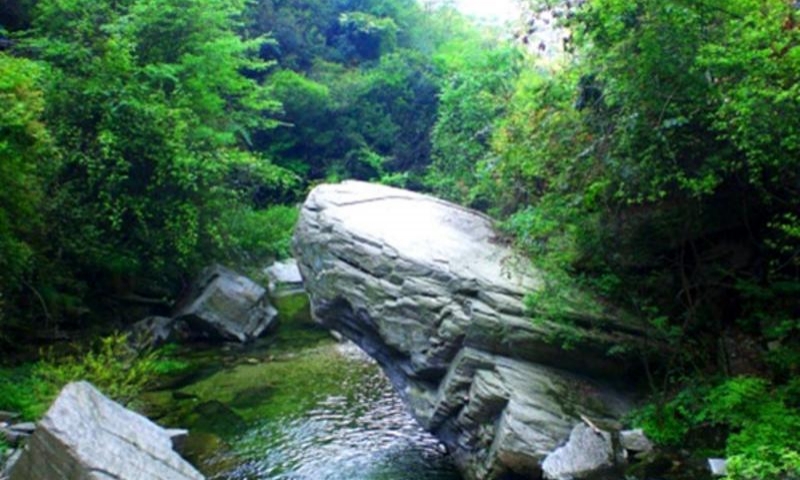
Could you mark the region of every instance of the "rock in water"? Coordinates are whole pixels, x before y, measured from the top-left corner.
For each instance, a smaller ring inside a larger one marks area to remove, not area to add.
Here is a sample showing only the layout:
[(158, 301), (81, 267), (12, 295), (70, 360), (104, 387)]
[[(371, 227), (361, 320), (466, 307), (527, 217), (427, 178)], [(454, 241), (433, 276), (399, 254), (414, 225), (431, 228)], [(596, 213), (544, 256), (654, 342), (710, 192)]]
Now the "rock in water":
[(269, 303), (266, 290), (251, 280), (230, 270), (217, 265), (206, 269), (201, 273), (189, 292), (179, 303), (175, 319), (184, 320), (210, 337), (246, 342), (259, 336), (274, 325), (277, 312)]
[[(497, 237), (490, 219), (476, 212), (424, 195), (383, 186), (353, 181), (316, 187), (305, 201), (292, 244), (317, 320), (348, 337), (378, 361), (416, 418), (447, 445), (462, 472), (470, 479), (531, 478), (540, 473), (540, 461), (567, 437), (581, 414), (597, 419), (615, 418), (627, 409), (627, 397), (608, 387), (641, 362), (606, 354), (611, 347), (632, 347), (643, 342), (647, 332), (634, 323), (605, 313), (597, 303), (582, 302), (589, 306), (564, 308), (570, 327), (541, 315), (534, 322), (523, 301), (527, 294), (543, 290), (544, 276), (519, 257)], [(576, 348), (567, 351), (551, 340), (568, 332)]]
[(170, 433), (142, 416), (127, 409), (107, 398), (87, 382), (76, 382), (66, 386), (40, 422), (21, 457), (11, 471), (10, 480), (133, 480), (137, 479), (170, 480), (197, 480), (205, 478), (174, 451)]

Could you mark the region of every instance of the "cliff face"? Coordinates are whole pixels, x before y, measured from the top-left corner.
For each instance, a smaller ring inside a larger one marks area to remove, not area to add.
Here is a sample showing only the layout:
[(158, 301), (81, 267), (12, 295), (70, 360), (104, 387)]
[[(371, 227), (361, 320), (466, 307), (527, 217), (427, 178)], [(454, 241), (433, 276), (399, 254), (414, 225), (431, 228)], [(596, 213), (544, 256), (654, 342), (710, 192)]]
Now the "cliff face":
[(468, 479), (530, 478), (539, 472), (542, 458), (566, 438), (581, 415), (598, 420), (616, 418), (627, 409), (627, 396), (610, 387), (629, 372), (630, 359), (607, 357), (606, 352), (612, 347), (642, 344), (647, 333), (634, 325), (597, 313), (601, 308), (573, 311), (572, 335), (578, 339), (575, 349), (562, 350), (551, 338), (566, 327), (543, 318), (533, 321), (523, 302), (525, 295), (543, 289), (543, 275), (497, 239), (490, 219), (480, 214), (434, 198), (402, 190), (358, 182), (318, 186), (306, 199), (294, 237), (294, 249), (317, 320), (356, 342), (378, 361), (419, 422), (443, 441)]

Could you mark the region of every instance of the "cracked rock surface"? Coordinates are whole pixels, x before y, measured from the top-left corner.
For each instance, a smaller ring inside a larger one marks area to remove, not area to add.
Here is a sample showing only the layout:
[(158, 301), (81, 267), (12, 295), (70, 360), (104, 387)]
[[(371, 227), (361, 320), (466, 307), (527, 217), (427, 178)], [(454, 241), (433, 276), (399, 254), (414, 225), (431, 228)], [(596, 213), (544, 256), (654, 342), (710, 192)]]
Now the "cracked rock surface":
[(64, 387), (56, 400), (39, 423), (20, 458), (11, 471), (10, 480), (108, 480), (112, 479), (123, 480), (145, 479), (160, 480), (200, 480), (205, 478), (174, 451), (170, 432), (160, 427), (144, 417), (123, 407), (107, 398), (87, 382), (75, 382)]
[(617, 386), (640, 360), (606, 355), (613, 346), (633, 347), (646, 341), (647, 332), (631, 321), (609, 313), (597, 303), (567, 308), (576, 347), (567, 351), (551, 340), (566, 327), (541, 315), (534, 322), (523, 301), (527, 294), (542, 290), (545, 277), (498, 239), (490, 219), (479, 213), (428, 196), (379, 185), (352, 181), (315, 187), (304, 204), (292, 245), (318, 321), (350, 338), (379, 363), (418, 421), (445, 443), (467, 479), (533, 478), (541, 473), (541, 460), (567, 438), (581, 415), (610, 421), (626, 411), (630, 400)]

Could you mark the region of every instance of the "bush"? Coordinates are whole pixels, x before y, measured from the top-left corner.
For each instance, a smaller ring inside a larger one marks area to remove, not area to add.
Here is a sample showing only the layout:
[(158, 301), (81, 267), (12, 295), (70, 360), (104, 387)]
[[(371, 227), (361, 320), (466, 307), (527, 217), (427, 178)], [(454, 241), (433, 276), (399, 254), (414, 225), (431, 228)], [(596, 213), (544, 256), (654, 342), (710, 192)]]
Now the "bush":
[(74, 381), (84, 380), (90, 382), (107, 395), (120, 403), (126, 404), (135, 398), (145, 387), (159, 376), (186, 369), (187, 364), (169, 357), (173, 352), (168, 348), (139, 352), (130, 347), (127, 334), (116, 333), (98, 340), (89, 350), (77, 349), (75, 353), (65, 356), (57, 356), (51, 351), (45, 353), (39, 362), (13, 369), (0, 369), (0, 409), (18, 412), (27, 420), (34, 420), (42, 416), (64, 385)]
[(233, 253), (235, 260), (250, 263), (256, 262), (260, 263), (275, 259), (285, 258), (291, 255), (291, 238), (299, 213), (297, 208), (292, 206), (278, 205), (262, 210), (257, 210), (249, 208), (243, 208), (230, 215), (228, 229), (232, 237)]
[(647, 405), (637, 413), (635, 422), (640, 425), (655, 442), (669, 446), (679, 446), (688, 440), (691, 433), (702, 427), (710, 427), (720, 431), (729, 431), (725, 449), (729, 462), (729, 478), (737, 480), (776, 480), (800, 476), (800, 438), (796, 434), (800, 429), (800, 411), (790, 405), (794, 385), (790, 384), (782, 388), (772, 389), (766, 380), (753, 377), (737, 377), (720, 382), (716, 386), (698, 385), (683, 390), (667, 402)]

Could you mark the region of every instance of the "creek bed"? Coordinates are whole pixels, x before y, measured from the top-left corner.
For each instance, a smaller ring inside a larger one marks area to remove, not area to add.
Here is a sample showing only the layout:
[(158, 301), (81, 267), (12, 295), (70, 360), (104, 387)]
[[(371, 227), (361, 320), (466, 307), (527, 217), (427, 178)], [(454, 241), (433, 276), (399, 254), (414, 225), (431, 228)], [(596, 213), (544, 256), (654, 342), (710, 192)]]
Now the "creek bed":
[(408, 412), (377, 365), (351, 344), (339, 344), (302, 314), (299, 318), (289, 315), (276, 334), (249, 346), (195, 347), (178, 351), (178, 357), (192, 367), (158, 390), (145, 393), (139, 400), (139, 409), (162, 425), (189, 428), (191, 433), (182, 451), (208, 478), (216, 480), (346, 480), (457, 480), (461, 478), (451, 463), (442, 445), (432, 436), (420, 428)]

